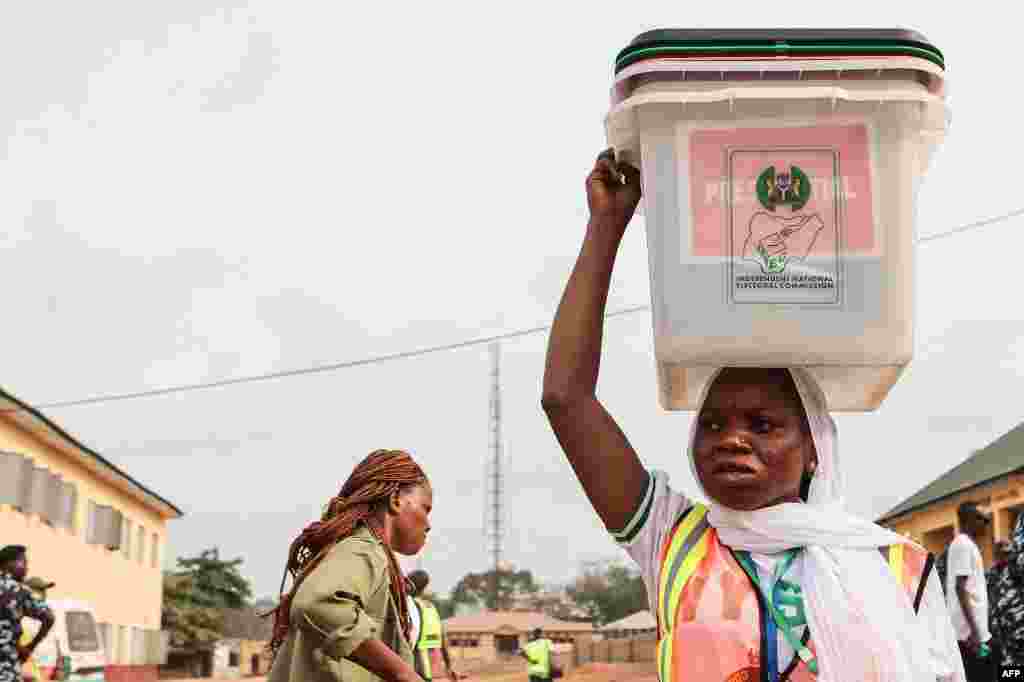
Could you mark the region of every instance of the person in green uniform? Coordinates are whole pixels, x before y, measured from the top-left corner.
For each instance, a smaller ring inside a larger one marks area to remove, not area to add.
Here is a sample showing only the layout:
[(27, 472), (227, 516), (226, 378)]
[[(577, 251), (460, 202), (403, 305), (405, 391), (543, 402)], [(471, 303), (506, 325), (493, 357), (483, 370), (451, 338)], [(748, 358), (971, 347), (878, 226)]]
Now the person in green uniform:
[(553, 669), (552, 661), (553, 641), (543, 637), (543, 632), (541, 628), (536, 628), (531, 633), (528, 643), (519, 654), (528, 661), (528, 673), (530, 682), (546, 682), (551, 681)]
[(376, 450), (358, 464), (337, 495), (330, 500), (321, 519), (307, 526), (289, 548), (285, 577), (293, 576), (293, 585), (274, 610), (274, 628), (269, 647), (273, 660), (268, 682), (422, 682), (416, 671), (410, 638), (411, 622), (407, 600), (406, 581), (394, 554), (415, 555), (423, 548), (430, 528), (429, 517), (433, 504), (432, 489), (424, 472), (408, 453), (398, 450)]
[(410, 595), (410, 611), (414, 621), (412, 642), (415, 654), (416, 671), (426, 680), (433, 680), (440, 671), (440, 659), (442, 657), (450, 679), (458, 681), (465, 677), (456, 671), (452, 666), (445, 629), (438, 608), (423, 596), (429, 583), (429, 576), (425, 570), (415, 570), (408, 576), (413, 590)]

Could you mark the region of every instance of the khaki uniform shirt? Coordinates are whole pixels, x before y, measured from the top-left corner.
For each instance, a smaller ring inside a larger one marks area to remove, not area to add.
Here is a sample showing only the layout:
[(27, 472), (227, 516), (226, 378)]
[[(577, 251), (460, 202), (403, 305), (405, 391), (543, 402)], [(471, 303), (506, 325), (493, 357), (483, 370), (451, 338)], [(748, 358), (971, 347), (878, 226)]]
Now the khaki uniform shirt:
[(291, 603), (289, 633), (277, 654), (267, 682), (379, 682), (381, 678), (346, 658), (367, 639), (378, 638), (412, 667), (414, 659), (412, 648), (400, 626), (398, 611), (390, 592), (390, 567), (385, 548), (363, 524), (352, 535), (339, 542), (301, 584)]

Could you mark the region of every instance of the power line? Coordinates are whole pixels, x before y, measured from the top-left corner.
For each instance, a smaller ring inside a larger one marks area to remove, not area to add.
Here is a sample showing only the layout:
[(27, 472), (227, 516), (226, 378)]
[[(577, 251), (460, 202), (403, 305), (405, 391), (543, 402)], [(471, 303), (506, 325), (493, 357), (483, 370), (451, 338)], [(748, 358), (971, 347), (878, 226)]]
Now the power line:
[[(484, 338), (379, 356), (352, 361), (320, 365), (310, 367), (216, 381), (196, 383), (128, 393), (97, 396), (81, 399), (53, 402), (35, 405), (36, 409), (53, 409), (129, 400), (202, 390), (322, 373), (395, 360), (411, 358), (443, 351), (455, 350), (530, 335), (549, 330), (552, 325), (545, 325)], [(649, 310), (649, 306), (635, 306), (605, 314), (606, 319)], [(16, 408), (4, 409), (0, 413), (22, 411)]]
[(980, 227), (982, 227), (1003, 221), (1016, 216), (1024, 215), (1024, 208), (1019, 208), (1008, 213), (998, 216), (981, 220), (958, 227), (952, 229), (944, 232), (935, 233), (918, 238), (919, 243), (935, 240), (961, 233)]
[[(123, 401), (232, 386), (336, 371), (361, 366), (415, 357), (444, 351), (455, 350), (531, 335), (550, 330), (552, 325), (545, 325), (488, 337), (351, 361), (321, 365), (210, 382), (202, 382), (128, 393), (103, 395), (80, 399), (53, 402), (36, 405), (36, 409), (53, 409)], [(1019, 208), (1008, 213), (966, 224), (943, 232), (935, 233), (918, 238), (917, 243), (933, 241), (1004, 221), (1024, 214), (1024, 208)], [(651, 306), (643, 305), (629, 307), (606, 314), (605, 319), (649, 311)], [(16, 407), (0, 411), (4, 413), (22, 411)]]

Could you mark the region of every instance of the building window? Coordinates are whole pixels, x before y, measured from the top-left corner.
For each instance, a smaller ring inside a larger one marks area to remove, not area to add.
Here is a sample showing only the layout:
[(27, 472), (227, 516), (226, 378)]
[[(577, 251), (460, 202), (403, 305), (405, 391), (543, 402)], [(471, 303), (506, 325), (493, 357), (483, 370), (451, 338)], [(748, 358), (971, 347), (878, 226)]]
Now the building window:
[(52, 484), (50, 472), (43, 467), (35, 466), (32, 470), (30, 479), (27, 483), (26, 494), (25, 513), (38, 515), (44, 523), (52, 525), (52, 508), (49, 503), (52, 496)]
[(123, 525), (121, 548), (123, 556), (127, 559), (131, 559), (131, 542), (132, 522), (124, 518)]
[(123, 524), (123, 518), (119, 512), (106, 505), (101, 505), (91, 500), (88, 505), (86, 543), (105, 546), (109, 551), (116, 551), (124, 542)]
[(65, 622), (67, 631), (68, 645), (71, 652), (98, 652), (101, 648), (102, 644), (97, 635), (97, 626), (91, 613), (87, 611), (72, 611), (65, 612)]
[(110, 623), (98, 623), (100, 631), (106, 660), (112, 663), (114, 662), (114, 646), (113, 627)]
[(63, 527), (73, 534), (77, 534), (79, 529), (77, 510), (78, 499), (76, 485), (65, 481), (62, 485), (61, 508), (61, 519)]
[(30, 460), (16, 453), (10, 452), (0, 452), (0, 505), (9, 505), (15, 509), (19, 509), (23, 506), (22, 483), (26, 469), (31, 465)]
[(229, 653), (229, 667), (239, 667), (240, 663), (240, 656), (238, 652), (233, 651)]
[(515, 654), (519, 649), (519, 638), (514, 635), (494, 635), (495, 647), (499, 654)]
[(120, 549), (125, 537), (124, 531), (127, 521), (120, 512), (109, 506), (104, 506), (104, 511), (107, 518), (106, 525), (107, 548), (111, 551), (115, 551)]
[(89, 500), (87, 509), (86, 530), (86, 542), (90, 544), (96, 544), (98, 535), (97, 531), (98, 523), (98, 506), (93, 500)]
[(44, 521), (56, 528), (65, 527), (64, 500), (64, 483), (62, 477), (58, 474), (44, 470), (44, 481), (41, 485), (43, 498), (40, 513)]
[(136, 559), (139, 564), (143, 564), (145, 555), (144, 551), (145, 529), (141, 524), (138, 528), (137, 536), (136, 555)]
[(157, 533), (153, 533), (151, 547), (151, 568), (159, 568), (159, 538)]
[(146, 638), (146, 631), (140, 627), (131, 627), (132, 635), (131, 663), (134, 665), (143, 665), (147, 663)]

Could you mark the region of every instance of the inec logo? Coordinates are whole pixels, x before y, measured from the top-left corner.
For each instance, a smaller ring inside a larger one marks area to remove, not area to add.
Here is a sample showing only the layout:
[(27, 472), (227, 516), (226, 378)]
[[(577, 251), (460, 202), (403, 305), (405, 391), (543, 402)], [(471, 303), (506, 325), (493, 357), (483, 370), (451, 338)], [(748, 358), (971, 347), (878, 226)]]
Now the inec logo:
[[(773, 165), (765, 169), (758, 178), (756, 187), (758, 200), (770, 213), (761, 212), (754, 215), (749, 223), (742, 256), (746, 260), (758, 263), (762, 272), (767, 275), (783, 274), (789, 262), (805, 260), (825, 224), (817, 214), (799, 214), (811, 198), (811, 183), (806, 173), (794, 165), (786, 172), (777, 172)], [(792, 212), (789, 217), (776, 214), (778, 206), (789, 206)]]

